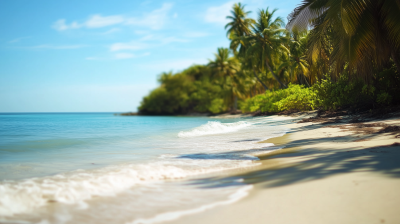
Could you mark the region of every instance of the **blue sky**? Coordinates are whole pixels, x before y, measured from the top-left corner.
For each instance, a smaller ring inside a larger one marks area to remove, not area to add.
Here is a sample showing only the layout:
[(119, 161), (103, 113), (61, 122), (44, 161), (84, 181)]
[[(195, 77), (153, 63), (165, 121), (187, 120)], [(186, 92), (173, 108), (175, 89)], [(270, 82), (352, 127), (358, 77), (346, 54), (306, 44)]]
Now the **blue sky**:
[[(0, 2), (0, 112), (115, 112), (136, 111), (142, 98), (158, 85), (157, 76), (164, 71), (179, 71), (193, 64), (206, 64), (218, 47), (228, 47), (229, 43), (223, 26), (227, 23), (226, 17), (231, 7), (237, 1), (195, 1), (187, 0), (157, 1), (115, 0), (111, 1), (85, 0), (13, 0)], [(246, 9), (254, 12), (249, 16), (255, 18), (257, 10), (261, 8), (278, 8), (276, 15), (285, 18), (301, 0), (248, 0), (240, 2), (246, 5)]]

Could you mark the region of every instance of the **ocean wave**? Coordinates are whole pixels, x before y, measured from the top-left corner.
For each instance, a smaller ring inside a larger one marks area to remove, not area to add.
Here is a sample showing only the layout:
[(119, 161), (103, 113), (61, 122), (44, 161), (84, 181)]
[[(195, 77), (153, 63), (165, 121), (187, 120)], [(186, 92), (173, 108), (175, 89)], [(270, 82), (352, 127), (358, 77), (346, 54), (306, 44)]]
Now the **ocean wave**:
[[(127, 163), (89, 170), (80, 170), (51, 176), (21, 180), (10, 180), (0, 181), (0, 221), (19, 216), (15, 214), (37, 214), (38, 208), (49, 211), (43, 214), (53, 215), (53, 205), (77, 207), (87, 208), (85, 212), (94, 211), (92, 206), (94, 198), (101, 197), (115, 198), (117, 204), (119, 197), (127, 192), (133, 192), (141, 197), (155, 197), (157, 202), (149, 207), (149, 216), (130, 220), (139, 220), (144, 223), (151, 223), (170, 219), (167, 217), (177, 217), (199, 211), (190, 209), (185, 206), (176, 210), (169, 209), (169, 200), (165, 199), (165, 212), (154, 213), (159, 197), (148, 194), (141, 195), (141, 189), (160, 183), (175, 182), (162, 180), (180, 179), (218, 171), (254, 166), (258, 165), (256, 154), (269, 152), (279, 149), (271, 143), (259, 142), (269, 138), (283, 135), (285, 130), (278, 128), (263, 125), (263, 120), (258, 119), (254, 121), (241, 121), (233, 123), (223, 123), (212, 121), (188, 131), (181, 131), (178, 136), (168, 141), (163, 141), (152, 146), (155, 150), (152, 155), (158, 155), (139, 162)], [(227, 200), (215, 200), (214, 196), (210, 197), (210, 203), (206, 201), (199, 204), (205, 205), (200, 210), (212, 207)], [(131, 210), (138, 209), (137, 214), (142, 214), (142, 209), (138, 202), (138, 197), (134, 196), (132, 200)], [(199, 193), (192, 194), (188, 191), (180, 200), (184, 201)], [(232, 196), (229, 201), (234, 201), (245, 196)], [(179, 187), (177, 195), (182, 194), (183, 188)], [(230, 133), (222, 138), (216, 134)], [(234, 189), (223, 195), (232, 195)], [(217, 191), (214, 195), (222, 195)], [(181, 211), (171, 213), (166, 211)], [(203, 136), (196, 138), (190, 137)]]
[(171, 221), (187, 215), (198, 213), (203, 211), (211, 209), (218, 206), (231, 204), (247, 196), (249, 191), (254, 187), (251, 185), (246, 185), (242, 187), (236, 190), (237, 191), (228, 196), (227, 200), (215, 202), (213, 203), (204, 205), (193, 209), (170, 212), (159, 214), (154, 217), (146, 219), (139, 219), (134, 221), (128, 224), (150, 224), (168, 221)]
[(209, 121), (208, 123), (200, 126), (189, 131), (182, 131), (178, 133), (178, 137), (184, 138), (185, 137), (192, 137), (208, 135), (219, 134), (226, 133), (235, 132), (239, 130), (252, 125), (251, 123), (245, 121), (241, 121), (232, 123), (223, 123), (215, 121)]
[(147, 164), (132, 164), (108, 167), (95, 170), (80, 170), (64, 174), (40, 178), (33, 178), (20, 181), (0, 181), (0, 216), (11, 216), (15, 214), (28, 212), (35, 208), (41, 207), (54, 202), (58, 202), (68, 204), (79, 204), (86, 200), (99, 196), (113, 196), (138, 184), (147, 184), (156, 181), (171, 179), (180, 179), (191, 176), (224, 170), (257, 165), (251, 162), (255, 159), (239, 160), (232, 160), (228, 163), (225, 159), (220, 158), (208, 159), (195, 159), (180, 158), (176, 156), (164, 161), (151, 162)]

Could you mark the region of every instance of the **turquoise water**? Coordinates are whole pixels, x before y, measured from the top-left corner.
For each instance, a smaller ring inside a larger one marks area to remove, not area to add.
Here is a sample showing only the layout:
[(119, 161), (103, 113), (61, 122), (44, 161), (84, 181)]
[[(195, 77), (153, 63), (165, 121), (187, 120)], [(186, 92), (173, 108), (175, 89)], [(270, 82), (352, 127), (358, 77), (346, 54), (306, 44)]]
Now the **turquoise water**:
[[(179, 131), (198, 126), (207, 122), (207, 118), (179, 117), (145, 117), (134, 116), (130, 117), (120, 116), (115, 116), (111, 113), (71, 113), (33, 114), (0, 114), (0, 166), (20, 166), (14, 170), (0, 169), (0, 179), (17, 179), (54, 174), (80, 168), (100, 167), (123, 162), (140, 161), (151, 159), (159, 154), (160, 146), (166, 140), (176, 138)], [(49, 169), (39, 169), (38, 166), (49, 166)]]
[(247, 167), (258, 165), (256, 154), (269, 152), (278, 149), (271, 144), (258, 142), (272, 137), (283, 135), (287, 130), (281, 125), (284, 121), (266, 117), (242, 119), (218, 119), (205, 117), (133, 116), (115, 116), (111, 113), (41, 113), (11, 114), (0, 114), (0, 221), (7, 222), (56, 223), (154, 223), (174, 219), (186, 214), (226, 203), (231, 203), (245, 196), (251, 186), (237, 183), (224, 187), (206, 190), (188, 183), (199, 176), (225, 170)]

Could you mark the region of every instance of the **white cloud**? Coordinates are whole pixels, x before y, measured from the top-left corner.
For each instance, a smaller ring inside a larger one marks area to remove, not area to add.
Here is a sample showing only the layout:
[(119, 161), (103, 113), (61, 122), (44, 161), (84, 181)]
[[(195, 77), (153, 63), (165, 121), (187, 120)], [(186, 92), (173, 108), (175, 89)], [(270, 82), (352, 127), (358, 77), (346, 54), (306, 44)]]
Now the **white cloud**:
[(228, 2), (220, 6), (212, 7), (208, 8), (206, 12), (205, 19), (206, 22), (213, 23), (225, 24), (229, 21), (225, 18), (230, 14), (230, 10), (231, 10), (234, 3), (235, 2)]
[(138, 40), (130, 41), (132, 42), (120, 43), (115, 43), (110, 46), (109, 50), (111, 51), (115, 51), (130, 50), (132, 51), (145, 49), (157, 47), (165, 45), (170, 43), (177, 42), (181, 43), (184, 42), (188, 42), (188, 40), (174, 37), (157, 36), (151, 35), (146, 35)]
[(98, 28), (112, 25), (119, 24), (125, 21), (123, 17), (119, 15), (113, 16), (107, 16), (103, 17), (100, 15), (94, 15), (85, 22), (85, 26), (88, 28)]
[(76, 29), (84, 27), (87, 28), (98, 28), (121, 24), (119, 25), (123, 25), (140, 26), (156, 30), (161, 29), (166, 22), (168, 17), (168, 13), (173, 5), (169, 3), (164, 3), (161, 8), (151, 11), (153, 12), (143, 14), (143, 17), (130, 17), (121, 15), (117, 15), (103, 16), (99, 14), (94, 15), (90, 16), (87, 20), (81, 23), (74, 21), (68, 24), (65, 19), (60, 19), (53, 23), (52, 28), (53, 28), (59, 31), (63, 31), (71, 29)]
[(69, 29), (77, 29), (82, 27), (91, 28), (98, 28), (113, 25), (119, 24), (125, 21), (123, 17), (119, 15), (111, 16), (104, 16), (104, 17), (98, 14), (92, 16), (86, 21), (82, 23), (79, 23), (75, 21), (69, 24), (67, 24), (65, 19), (61, 19), (56, 21), (53, 25), (52, 27), (57, 30), (61, 31)]
[(84, 58), (87, 60), (96, 61), (105, 61), (116, 60), (132, 58), (136, 58), (148, 56), (151, 54), (148, 52), (141, 54), (135, 54), (123, 52), (114, 54), (106, 55), (105, 55), (101, 57), (93, 56)]
[(57, 20), (52, 26), (52, 28), (53, 28), (57, 30), (61, 31), (69, 29), (76, 29), (82, 27), (82, 24), (78, 24), (77, 22), (72, 22), (72, 23), (68, 25), (67, 23), (66, 25), (66, 20), (64, 19), (59, 19), (61, 20)]
[(52, 49), (56, 50), (61, 49), (77, 49), (82, 48), (87, 46), (85, 45), (58, 45), (46, 44), (42, 44), (44, 45), (40, 45), (31, 47), (29, 48), (36, 49)]
[(106, 35), (118, 32), (122, 29), (116, 28), (111, 28), (111, 29), (105, 32), (101, 33), (102, 35)]
[(167, 17), (168, 12), (169, 12), (173, 5), (169, 3), (164, 3), (162, 7), (144, 15), (142, 18), (129, 18), (126, 20), (126, 24), (130, 25), (143, 26), (148, 27), (152, 29), (160, 29), (165, 24)]
[(53, 23), (52, 28), (53, 28), (60, 31), (69, 29), (69, 26), (66, 25), (65, 20), (66, 19), (60, 19)]
[(132, 58), (136, 55), (128, 53), (117, 53), (116, 55), (115, 53), (115, 58), (118, 59), (125, 59)]
[(143, 42), (146, 41), (150, 41), (157, 42), (161, 44), (166, 44), (174, 42), (188, 42), (188, 40), (179, 38), (173, 37), (172, 36), (168, 37), (157, 35), (158, 36), (151, 35), (147, 35), (143, 37), (138, 40)]
[(110, 46), (110, 51), (114, 51), (129, 50), (139, 50), (144, 49), (148, 47), (148, 45), (144, 43), (135, 41), (131, 41), (133, 42), (123, 43), (115, 43)]

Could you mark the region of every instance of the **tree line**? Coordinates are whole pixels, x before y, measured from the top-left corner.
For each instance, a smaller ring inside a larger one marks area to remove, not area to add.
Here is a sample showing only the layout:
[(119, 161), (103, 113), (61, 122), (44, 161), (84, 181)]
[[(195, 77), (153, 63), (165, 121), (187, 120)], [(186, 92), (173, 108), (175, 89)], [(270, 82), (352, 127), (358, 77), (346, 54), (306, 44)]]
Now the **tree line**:
[(332, 110), (340, 108), (349, 108), (353, 110), (361, 110), (400, 104), (400, 98), (400, 0), (349, 0), (345, 1), (329, 0), (304, 0), (288, 17), (288, 23), (285, 25), (283, 18), (274, 16), (276, 9), (272, 10), (268, 8), (258, 10), (256, 20), (249, 17), (250, 11), (246, 11), (245, 6), (240, 3), (234, 4), (225, 27), (230, 43), (229, 48), (218, 48), (214, 58), (206, 65), (195, 65), (175, 74), (165, 72), (159, 76), (160, 86), (143, 99), (139, 108), (139, 114), (183, 114), (194, 112), (222, 113), (228, 111), (235, 111), (239, 108), (244, 112), (278, 112), (284, 110), (302, 110), (319, 109)]

